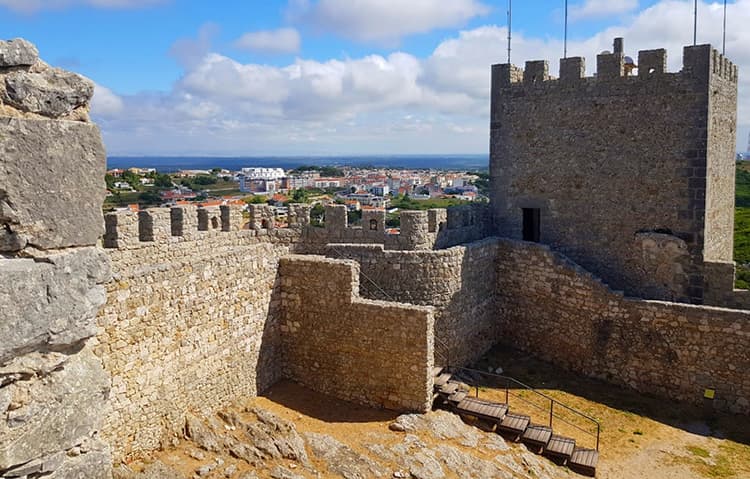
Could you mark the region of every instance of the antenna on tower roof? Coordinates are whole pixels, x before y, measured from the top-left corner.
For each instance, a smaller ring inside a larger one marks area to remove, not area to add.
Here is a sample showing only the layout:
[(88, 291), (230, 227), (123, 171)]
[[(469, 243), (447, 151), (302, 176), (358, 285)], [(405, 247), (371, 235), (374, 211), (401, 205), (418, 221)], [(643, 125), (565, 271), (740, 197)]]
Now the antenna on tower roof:
[(722, 53), (724, 55), (726, 55), (726, 32), (727, 10), (727, 0), (724, 0), (723, 13), (723, 32)]
[(511, 62), (511, 55), (512, 33), (512, 0), (508, 0), (507, 18), (508, 38), (508, 44), (507, 49), (508, 53), (508, 57), (507, 61), (510, 66)]
[(563, 58), (567, 58), (567, 48), (568, 26), (568, 0), (565, 0), (564, 27), (564, 53)]
[(697, 23), (698, 13), (697, 15), (698, 9), (698, 0), (694, 0), (694, 25), (693, 46), (697, 46)]

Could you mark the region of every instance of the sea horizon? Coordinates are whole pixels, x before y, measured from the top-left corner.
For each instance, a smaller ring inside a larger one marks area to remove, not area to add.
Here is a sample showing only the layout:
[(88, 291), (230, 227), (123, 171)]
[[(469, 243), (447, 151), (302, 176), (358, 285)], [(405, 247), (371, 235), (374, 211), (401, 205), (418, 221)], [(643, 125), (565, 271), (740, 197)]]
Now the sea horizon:
[(426, 155), (358, 155), (312, 156), (291, 155), (287, 156), (113, 156), (107, 157), (107, 169), (117, 168), (124, 169), (133, 167), (154, 168), (161, 172), (168, 173), (186, 169), (199, 170), (209, 170), (216, 167), (236, 171), (246, 167), (277, 167), (287, 169), (292, 169), (302, 166), (369, 166), (381, 168), (428, 169), (481, 171), (488, 170), (489, 158), (488, 154), (460, 154)]

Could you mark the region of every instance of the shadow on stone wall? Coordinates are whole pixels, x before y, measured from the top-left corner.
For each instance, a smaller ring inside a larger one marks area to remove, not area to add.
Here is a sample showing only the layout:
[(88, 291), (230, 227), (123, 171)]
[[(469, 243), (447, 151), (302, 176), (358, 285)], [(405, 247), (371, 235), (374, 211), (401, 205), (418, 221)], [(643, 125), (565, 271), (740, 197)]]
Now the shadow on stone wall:
[(282, 356), (280, 332), (279, 328), (281, 311), (281, 274), (277, 268), (274, 280), (272, 293), (267, 316), (264, 322), (259, 349), (257, 364), (258, 365), (255, 372), (256, 376), (257, 392), (261, 394), (266, 391), (278, 381), (282, 376), (281, 368)]

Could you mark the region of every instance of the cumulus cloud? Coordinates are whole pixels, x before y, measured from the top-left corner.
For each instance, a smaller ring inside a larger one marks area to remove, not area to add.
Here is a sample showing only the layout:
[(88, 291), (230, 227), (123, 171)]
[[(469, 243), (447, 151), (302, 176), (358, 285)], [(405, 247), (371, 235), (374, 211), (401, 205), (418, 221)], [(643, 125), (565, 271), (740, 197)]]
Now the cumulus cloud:
[(296, 53), (300, 50), (301, 42), (301, 38), (299, 32), (293, 28), (281, 28), (276, 30), (269, 30), (250, 32), (244, 34), (235, 42), (235, 46), (241, 49), (264, 53), (276, 54), (274, 53), (285, 54)]
[(123, 110), (124, 106), (123, 100), (109, 89), (99, 84), (95, 84), (95, 89), (91, 104), (91, 114), (101, 118), (107, 118), (114, 117)]
[[(403, 52), (321, 61), (298, 59), (285, 66), (246, 64), (215, 52), (206, 54), (187, 69), (172, 91), (124, 97), (122, 110), (102, 126), (111, 152), (134, 154), (285, 154), (486, 152), (488, 142), (490, 65), (506, 61), (502, 46), (508, 33), (505, 27), (486, 26), (465, 31), (441, 42), (427, 58)], [(669, 71), (679, 71), (682, 66), (682, 47), (692, 43), (692, 4), (677, 0), (664, 0), (622, 24), (568, 44), (568, 54), (587, 57), (587, 76), (596, 72), (596, 54), (611, 47), (612, 38), (624, 35), (626, 54), (636, 57), (639, 49), (667, 48)], [(750, 31), (743, 26), (750, 23), (750, 0), (739, 0), (730, 6), (726, 54), (744, 70), (750, 68)], [(556, 75), (563, 47), (561, 39), (531, 37), (514, 33), (513, 61), (549, 59), (552, 74)], [(717, 5), (701, 4), (698, 42), (721, 44), (721, 8)], [(740, 75), (739, 137), (743, 148), (750, 129), (750, 76)]]
[(291, 2), (289, 9), (289, 17), (293, 20), (308, 24), (321, 31), (330, 32), (358, 41), (394, 44), (401, 38), (408, 35), (427, 32), (437, 28), (460, 27), (472, 18), (490, 13), (490, 8), (477, 0), (411, 0), (407, 2), (400, 0), (320, 0), (313, 2), (306, 0), (296, 0)]
[(632, 12), (638, 8), (639, 4), (639, 0), (585, 0), (583, 3), (571, 6), (569, 12), (571, 21), (595, 18), (600, 18)]
[(146, 7), (165, 3), (170, 0), (0, 0), (0, 7), (4, 7), (16, 12), (25, 13), (33, 13), (44, 10), (57, 10), (77, 6), (88, 6), (98, 8), (119, 8), (121, 9)]

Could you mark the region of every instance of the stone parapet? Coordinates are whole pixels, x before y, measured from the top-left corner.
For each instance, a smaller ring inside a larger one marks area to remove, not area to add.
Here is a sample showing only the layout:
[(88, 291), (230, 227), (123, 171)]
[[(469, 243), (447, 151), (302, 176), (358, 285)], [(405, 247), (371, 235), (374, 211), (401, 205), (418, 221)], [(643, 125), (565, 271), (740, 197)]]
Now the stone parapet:
[(489, 238), (484, 240), (440, 250), (402, 251), (386, 250), (383, 245), (343, 244), (328, 244), (325, 253), (329, 258), (354, 260), (360, 265), (360, 294), (366, 298), (431, 306), (435, 308), (435, 362), (443, 366), (454, 365), (465, 365), (479, 359), (495, 342), (499, 334), (497, 324), (495, 291), (497, 239)]
[(332, 396), (365, 405), (404, 411), (427, 412), (432, 406), (433, 331), (434, 321), (432, 308), (364, 299), (359, 296), (359, 271), (356, 263), (311, 256), (289, 256), (280, 259), (281, 295), (281, 335), (284, 352), (284, 375), (313, 389)]
[(629, 298), (609, 288), (593, 275), (563, 256), (542, 245), (502, 239), (499, 245), (497, 282), (498, 314), (501, 324), (500, 341), (577, 372), (669, 399), (702, 405), (707, 388), (716, 391), (712, 404), (717, 409), (750, 415), (750, 385), (746, 372), (750, 367), (750, 312), (702, 306)]

